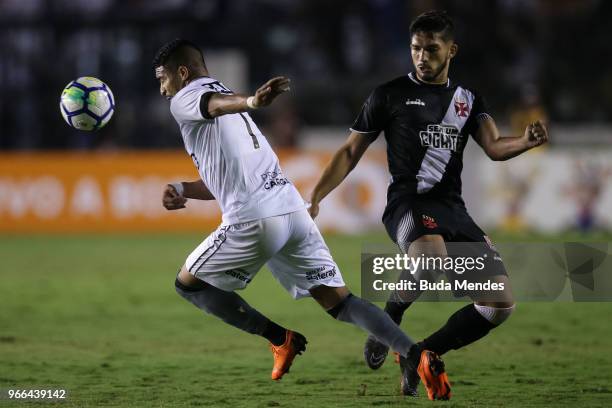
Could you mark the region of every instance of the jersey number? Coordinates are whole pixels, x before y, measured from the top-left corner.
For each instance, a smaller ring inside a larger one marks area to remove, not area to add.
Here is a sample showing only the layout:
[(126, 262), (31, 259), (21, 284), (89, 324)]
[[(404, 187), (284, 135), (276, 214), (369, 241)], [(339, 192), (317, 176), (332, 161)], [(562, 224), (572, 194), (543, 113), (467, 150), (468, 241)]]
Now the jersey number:
[[(232, 94), (233, 92), (217, 81), (205, 84), (202, 84), (202, 86), (207, 87), (215, 92), (223, 94)], [(254, 134), (250, 125), (246, 117), (241, 113), (239, 113), (245, 123), (248, 132), (252, 139), (253, 143), (255, 149), (258, 149), (260, 146), (255, 134)]]
[(251, 127), (247, 119), (242, 112), (238, 114), (241, 116), (245, 123), (248, 132), (252, 139), (253, 143), (254, 149), (258, 149), (260, 146), (256, 136), (253, 132)]
[(206, 87), (210, 89), (215, 92), (223, 94), (232, 94), (233, 92), (229, 89), (217, 81), (209, 83), (203, 84), (201, 86)]

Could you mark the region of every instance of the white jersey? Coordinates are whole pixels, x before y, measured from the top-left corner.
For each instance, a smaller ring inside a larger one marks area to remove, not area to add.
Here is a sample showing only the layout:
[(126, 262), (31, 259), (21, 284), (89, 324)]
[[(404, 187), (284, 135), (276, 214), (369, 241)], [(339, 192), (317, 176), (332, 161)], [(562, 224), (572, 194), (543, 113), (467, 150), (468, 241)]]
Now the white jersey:
[(206, 93), (212, 92), (224, 94), (233, 93), (218, 81), (209, 77), (203, 77), (195, 80), (179, 91), (171, 100), (170, 109), (179, 126), (186, 150), (192, 159), (204, 183), (219, 203), (222, 213), (223, 224), (235, 224), (297, 211), (306, 207), (305, 203), (296, 188), (283, 174), (276, 155), (263, 135), (247, 113), (227, 114), (211, 119), (204, 118), (200, 110), (200, 97)]

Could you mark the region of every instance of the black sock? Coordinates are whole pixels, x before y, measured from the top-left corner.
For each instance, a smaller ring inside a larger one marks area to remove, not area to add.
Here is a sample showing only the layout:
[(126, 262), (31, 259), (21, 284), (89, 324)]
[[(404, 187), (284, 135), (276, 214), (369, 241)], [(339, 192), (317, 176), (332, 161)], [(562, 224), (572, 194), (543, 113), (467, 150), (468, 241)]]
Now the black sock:
[(424, 349), (430, 350), (441, 355), (452, 349), (458, 349), (472, 343), (477, 340), (483, 337), (492, 329), (496, 326), (484, 318), (476, 309), (473, 304), (469, 304), (456, 312), (451, 316), (443, 327), (425, 339), (422, 343)]
[(405, 311), (413, 302), (398, 302), (389, 300), (386, 304), (384, 310), (398, 326), (401, 324), (402, 318)]
[(273, 345), (278, 346), (283, 345), (286, 339), (286, 334), (287, 330), (281, 326), (272, 321), (268, 321), (268, 323), (261, 335), (270, 341)]

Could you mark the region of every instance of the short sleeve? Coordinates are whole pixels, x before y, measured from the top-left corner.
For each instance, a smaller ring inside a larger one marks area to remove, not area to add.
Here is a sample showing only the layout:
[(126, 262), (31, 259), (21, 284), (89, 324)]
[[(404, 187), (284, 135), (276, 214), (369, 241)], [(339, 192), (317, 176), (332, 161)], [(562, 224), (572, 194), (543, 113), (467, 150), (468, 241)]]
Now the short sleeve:
[(485, 118), (490, 117), (488, 104), (485, 99), (481, 95), (477, 94), (474, 101), (474, 105), (472, 111), (473, 115), (478, 122), (483, 116)]
[(200, 108), (202, 95), (215, 92), (205, 87), (198, 87), (200, 88), (190, 89), (185, 92), (180, 92), (171, 99), (171, 112), (178, 123), (185, 122), (202, 121), (207, 119), (207, 117), (203, 116)]
[(361, 111), (350, 129), (353, 131), (360, 133), (370, 133), (376, 136), (386, 127), (388, 118), (387, 98), (383, 90), (379, 87), (374, 90), (369, 96), (363, 105)]
[(474, 135), (478, 129), (481, 122), (488, 119), (493, 119), (489, 112), (489, 108), (487, 103), (484, 97), (479, 94), (475, 94), (475, 97), (471, 112), (470, 117), (466, 126), (469, 134)]

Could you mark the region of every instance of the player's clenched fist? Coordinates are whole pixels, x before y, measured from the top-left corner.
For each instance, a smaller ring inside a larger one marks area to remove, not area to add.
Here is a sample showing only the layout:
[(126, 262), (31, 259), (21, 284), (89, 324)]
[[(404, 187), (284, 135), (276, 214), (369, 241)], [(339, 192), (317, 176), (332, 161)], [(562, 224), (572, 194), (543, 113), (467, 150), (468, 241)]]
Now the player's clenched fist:
[(187, 201), (187, 199), (181, 195), (179, 195), (175, 188), (171, 185), (167, 185), (163, 193), (162, 199), (162, 203), (164, 207), (168, 210), (175, 210), (185, 208), (185, 204)]
[(308, 209), (308, 211), (313, 220), (314, 219), (317, 217), (317, 216), (319, 212), (319, 206), (317, 202), (311, 202), (310, 206)]
[(256, 107), (268, 106), (277, 96), (285, 92), (290, 90), (289, 83), (290, 85), (290, 79), (285, 77), (280, 76), (271, 79), (261, 86), (256, 92), (253, 98), (253, 105)]
[(531, 148), (544, 144), (548, 141), (548, 132), (545, 126), (542, 121), (538, 120), (538, 121), (531, 124), (526, 127), (525, 133), (524, 137), (526, 138), (528, 146)]

